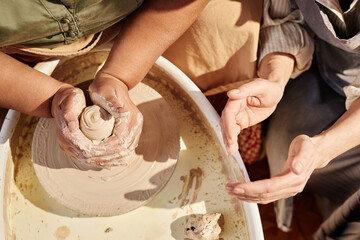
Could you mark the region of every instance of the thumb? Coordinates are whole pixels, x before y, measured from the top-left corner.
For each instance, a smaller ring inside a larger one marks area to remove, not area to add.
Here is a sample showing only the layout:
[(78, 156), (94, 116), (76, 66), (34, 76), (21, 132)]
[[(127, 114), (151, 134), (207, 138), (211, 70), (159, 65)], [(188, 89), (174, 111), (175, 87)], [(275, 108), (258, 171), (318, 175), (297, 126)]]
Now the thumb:
[(86, 106), (86, 102), (84, 93), (81, 89), (77, 88), (75, 88), (72, 90), (72, 94), (73, 93), (69, 99), (69, 106), (76, 117), (79, 117), (83, 110)]
[(119, 118), (121, 114), (121, 108), (123, 108), (123, 107), (119, 102), (117, 98), (113, 96), (107, 96), (105, 97), (101, 95), (96, 92), (92, 92), (90, 95), (93, 103), (101, 107), (111, 114), (113, 116), (116, 118)]
[(247, 89), (243, 89), (237, 88), (235, 89), (233, 89), (227, 92), (227, 97), (228, 95), (229, 99), (234, 100), (238, 100), (244, 98), (246, 98), (248, 95), (247, 91), (245, 90)]
[(299, 160), (296, 160), (292, 161), (291, 167), (291, 171), (297, 175), (301, 175), (303, 173), (304, 169), (304, 164)]
[(228, 91), (227, 95), (230, 99), (235, 100), (237, 100), (245, 98), (249, 96), (256, 96), (263, 93), (263, 92), (266, 88), (263, 83), (262, 81), (255, 81), (256, 80), (246, 83), (239, 87), (235, 89)]
[(299, 175), (303, 173), (311, 164), (312, 158), (308, 155), (312, 152), (308, 150), (312, 149), (310, 147), (310, 143), (308, 140), (309, 137), (305, 135), (299, 135), (294, 139), (290, 145), (289, 152), (290, 167), (291, 171), (297, 175)]
[(290, 152), (291, 150), (291, 148), (290, 147), (288, 157), (286, 162), (284, 168), (289, 168), (291, 172), (292, 172), (297, 175), (301, 175), (303, 172), (305, 168), (305, 166), (303, 162), (302, 161), (303, 159), (297, 155), (298, 153), (295, 154)]
[(293, 141), (291, 145), (290, 146), (287, 162), (287, 164), (291, 166), (289, 166), (291, 171), (297, 175), (301, 175), (303, 172), (305, 168), (304, 158), (302, 157), (301, 156), (300, 146), (296, 146)]
[(79, 124), (78, 120), (84, 108), (86, 107), (85, 98), (83, 91), (79, 89), (75, 88), (73, 89), (68, 89), (65, 91), (71, 91), (67, 98), (63, 99), (59, 107), (60, 111), (58, 116), (54, 117), (62, 119), (64, 128), (65, 126), (67, 126), (71, 133), (79, 128)]
[(104, 78), (99, 80), (101, 83), (92, 83), (89, 87), (89, 91), (91, 99), (93, 103), (98, 105), (103, 108), (116, 118), (119, 118), (125, 115), (127, 111), (127, 106), (129, 106), (131, 100), (129, 98), (128, 94), (128, 90), (125, 84), (118, 80), (115, 80), (111, 78)]

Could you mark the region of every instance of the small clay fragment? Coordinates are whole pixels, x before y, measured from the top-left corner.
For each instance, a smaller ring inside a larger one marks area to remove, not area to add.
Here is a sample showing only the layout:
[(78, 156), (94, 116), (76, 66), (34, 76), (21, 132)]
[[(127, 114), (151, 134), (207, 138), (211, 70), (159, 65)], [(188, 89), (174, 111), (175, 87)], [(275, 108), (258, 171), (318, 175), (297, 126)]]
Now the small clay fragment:
[(223, 230), (224, 222), (224, 218), (222, 214), (220, 213), (212, 213), (214, 214), (209, 214), (197, 215), (190, 221), (190, 225), (188, 225), (185, 229), (185, 239), (194, 240), (220, 240), (219, 236), (222, 230)]

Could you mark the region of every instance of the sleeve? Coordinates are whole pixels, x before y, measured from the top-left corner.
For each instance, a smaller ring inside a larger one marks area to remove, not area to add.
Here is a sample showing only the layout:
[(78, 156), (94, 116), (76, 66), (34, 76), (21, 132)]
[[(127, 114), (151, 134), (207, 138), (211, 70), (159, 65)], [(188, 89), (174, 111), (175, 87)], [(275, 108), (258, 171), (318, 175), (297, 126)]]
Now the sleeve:
[(311, 65), (314, 49), (314, 41), (310, 31), (306, 27), (303, 17), (299, 9), (292, 9), (289, 0), (264, 0), (263, 17), (263, 22), (260, 29), (259, 58), (258, 65), (261, 61), (268, 53), (277, 52), (288, 53), (294, 56), (295, 60), (295, 66), (291, 77), (294, 78), (304, 71), (308, 69)]
[(346, 96), (346, 103), (345, 101), (346, 109), (348, 110), (353, 102), (359, 98), (360, 96), (360, 74), (358, 74), (354, 82), (352, 83), (348, 86), (344, 87), (344, 91)]

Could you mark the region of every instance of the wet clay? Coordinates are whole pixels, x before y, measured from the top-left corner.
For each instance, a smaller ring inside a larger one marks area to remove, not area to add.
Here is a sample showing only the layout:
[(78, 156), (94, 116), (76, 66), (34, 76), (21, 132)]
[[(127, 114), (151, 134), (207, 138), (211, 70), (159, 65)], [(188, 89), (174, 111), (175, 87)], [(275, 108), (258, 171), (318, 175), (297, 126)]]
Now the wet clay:
[(91, 140), (95, 140), (100, 141), (110, 136), (112, 133), (114, 126), (115, 120), (113, 116), (109, 114), (106, 110), (97, 105), (91, 105), (93, 106), (86, 107), (83, 111), (80, 118), (80, 128), (83, 133), (87, 137)]
[(56, 125), (54, 119), (40, 119), (35, 131), (32, 144), (32, 157), (36, 174), (44, 189), (58, 202), (71, 209), (84, 214), (100, 216), (117, 215), (128, 212), (143, 205), (155, 196), (169, 180), (175, 168), (179, 153), (180, 145), (180, 137), (176, 118), (170, 107), (162, 97), (156, 91), (144, 84), (140, 84), (129, 92), (131, 99), (138, 107), (144, 118), (143, 129), (138, 146), (130, 157), (127, 165), (108, 168), (89, 166), (72, 159), (59, 149), (57, 140)]

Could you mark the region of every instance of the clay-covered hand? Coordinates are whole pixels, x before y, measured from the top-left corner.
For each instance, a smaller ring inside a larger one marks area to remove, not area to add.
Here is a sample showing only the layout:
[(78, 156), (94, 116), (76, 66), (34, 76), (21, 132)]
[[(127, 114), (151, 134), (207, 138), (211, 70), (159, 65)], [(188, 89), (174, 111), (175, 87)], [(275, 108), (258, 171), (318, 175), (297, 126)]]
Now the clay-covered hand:
[(58, 142), (61, 149), (68, 155), (76, 159), (83, 161), (94, 156), (94, 152), (92, 152), (94, 145), (89, 139), (84, 136), (79, 127), (79, 117), (86, 105), (86, 103), (83, 91), (70, 85), (66, 84), (61, 87), (55, 94), (52, 101), (51, 112), (56, 121), (57, 129)]
[(229, 91), (228, 94), (229, 99), (222, 113), (220, 121), (223, 139), (228, 154), (233, 155), (238, 149), (237, 137), (241, 130), (256, 124), (262, 121), (271, 115), (275, 109), (283, 94), (284, 87), (278, 83), (259, 78), (257, 78), (235, 89)]
[(284, 198), (290, 197), (295, 195), (303, 190), (306, 183), (315, 169), (325, 167), (328, 162), (327, 157), (321, 152), (317, 150), (317, 145), (313, 138), (311, 138), (305, 135), (299, 135), (291, 143), (289, 150), (288, 158), (281, 173), (269, 179), (262, 180), (244, 183), (231, 183), (227, 184), (226, 189), (230, 195), (233, 195), (239, 199), (244, 201), (265, 204)]
[(128, 88), (122, 81), (106, 73), (99, 72), (94, 80), (89, 87), (90, 96), (94, 104), (97, 104), (106, 110), (115, 117), (115, 124), (112, 135), (99, 143), (98, 147), (106, 149), (107, 155), (101, 158), (95, 159), (96, 165), (107, 166), (117, 165), (116, 162), (129, 156), (135, 149), (137, 147), (142, 129), (143, 121), (143, 117), (141, 113), (129, 97)]

